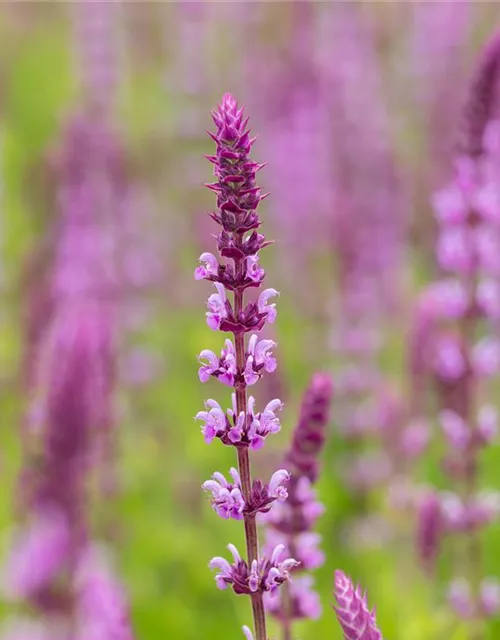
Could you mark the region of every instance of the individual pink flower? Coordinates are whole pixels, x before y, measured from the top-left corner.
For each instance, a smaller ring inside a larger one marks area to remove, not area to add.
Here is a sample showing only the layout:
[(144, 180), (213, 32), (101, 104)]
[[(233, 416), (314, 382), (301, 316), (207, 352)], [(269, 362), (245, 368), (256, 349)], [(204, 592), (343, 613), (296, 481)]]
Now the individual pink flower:
[(279, 295), (279, 292), (274, 289), (270, 288), (264, 290), (260, 295), (258, 299), (258, 309), (259, 313), (267, 313), (267, 322), (274, 323), (277, 316), (276, 303), (268, 304), (268, 300), (271, 298)]
[(475, 344), (472, 350), (472, 363), (473, 369), (476, 375), (481, 378), (487, 378), (495, 376), (500, 370), (500, 341), (494, 337), (488, 336), (483, 338)]
[(273, 594), (281, 584), (290, 579), (290, 570), (299, 564), (294, 558), (281, 559), (285, 549), (283, 545), (277, 545), (268, 558), (266, 556), (252, 562), (250, 567), (242, 558), (234, 545), (229, 543), (228, 547), (233, 557), (233, 564), (221, 557), (214, 557), (209, 564), (209, 568), (218, 570), (215, 578), (218, 589), (225, 589), (231, 585), (236, 594), (245, 594), (250, 595), (257, 592), (269, 592)]
[(471, 232), (467, 228), (459, 227), (449, 227), (441, 231), (438, 241), (436, 253), (439, 264), (443, 269), (462, 274), (469, 274), (474, 266), (473, 255), (474, 239)]
[(200, 263), (205, 263), (195, 269), (195, 279), (200, 280), (212, 276), (216, 276), (218, 272), (218, 262), (216, 257), (212, 254), (208, 252), (202, 253), (199, 259)]
[(460, 451), (464, 451), (468, 445), (470, 440), (470, 427), (465, 422), (462, 417), (455, 412), (450, 410), (444, 410), (439, 415), (439, 421), (449, 444), (455, 449)]
[(259, 266), (259, 259), (258, 255), (252, 255), (247, 257), (246, 262), (246, 276), (251, 280), (256, 283), (262, 282), (265, 276), (265, 270)]
[(215, 376), (219, 381), (229, 386), (233, 386), (235, 377), (237, 372), (236, 363), (236, 355), (234, 346), (230, 339), (226, 339), (224, 348), (222, 349), (220, 358), (212, 351), (207, 349), (202, 351), (198, 356), (198, 360), (202, 363), (206, 361), (198, 370), (200, 382), (207, 382), (211, 376)]
[(241, 480), (238, 471), (233, 467), (230, 472), (233, 482), (228, 482), (222, 474), (218, 472), (213, 473), (212, 479), (203, 483), (202, 488), (212, 494), (211, 502), (214, 509), (218, 515), (225, 519), (232, 518), (238, 520), (242, 520), (245, 501), (241, 492)]
[(465, 222), (469, 209), (469, 205), (465, 198), (462, 190), (454, 183), (438, 192), (434, 196), (432, 200), (433, 207), (439, 222), (443, 224), (450, 225), (456, 224), (460, 225)]
[(257, 382), (264, 372), (272, 373), (276, 370), (277, 364), (276, 359), (271, 355), (272, 349), (276, 348), (276, 343), (272, 340), (264, 340), (258, 341), (258, 336), (253, 334), (248, 343), (246, 364), (243, 374), (246, 384), (250, 386)]
[(206, 313), (207, 323), (212, 330), (218, 330), (223, 319), (227, 317), (227, 311), (226, 307), (227, 299), (224, 286), (218, 282), (214, 282), (215, 286), (217, 290), (217, 294), (210, 295), (207, 304), (208, 312)]

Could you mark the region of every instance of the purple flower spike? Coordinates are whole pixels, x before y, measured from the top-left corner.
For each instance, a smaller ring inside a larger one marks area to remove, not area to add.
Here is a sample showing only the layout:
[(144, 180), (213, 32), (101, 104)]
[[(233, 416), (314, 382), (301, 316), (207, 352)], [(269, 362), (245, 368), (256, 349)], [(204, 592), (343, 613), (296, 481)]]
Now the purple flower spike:
[[(280, 546), (267, 558), (259, 558), (259, 551), (256, 515), (268, 513), (274, 503), (282, 504), (286, 499), (290, 474), (284, 469), (277, 470), (267, 483), (251, 476), (250, 451), (261, 450), (268, 435), (278, 432), (281, 427), (277, 413), (284, 406), (279, 399), (271, 400), (260, 413), (256, 411), (254, 398), (247, 395), (247, 387), (256, 383), (266, 373), (273, 373), (278, 365), (273, 354), (276, 343), (268, 339), (259, 340), (257, 332), (276, 319), (276, 305), (269, 301), (279, 293), (273, 288), (264, 289), (252, 302), (244, 301), (247, 288), (261, 288), (267, 274), (260, 265), (259, 251), (270, 244), (257, 230), (261, 224), (256, 208), (264, 197), (256, 183), (256, 173), (265, 165), (254, 162), (249, 155), (255, 139), (250, 137), (247, 118), (232, 96), (225, 93), (221, 103), (212, 114), (217, 131), (209, 134), (216, 144), (216, 154), (207, 157), (214, 167), (215, 182), (206, 186), (217, 195), (217, 208), (209, 215), (222, 229), (216, 236), (219, 257), (207, 252), (200, 255), (200, 264), (195, 271), (195, 280), (205, 279), (215, 284), (216, 291), (208, 299), (206, 318), (210, 329), (234, 334), (232, 340), (227, 339), (219, 357), (213, 351), (206, 349), (199, 354), (199, 377), (202, 383), (213, 377), (234, 388), (231, 406), (225, 413), (216, 400), (206, 400), (205, 411), (199, 411), (195, 418), (202, 421), (202, 433), (207, 444), (218, 438), (223, 444), (237, 449), (239, 471), (231, 468), (231, 482), (218, 472), (201, 486), (211, 495), (211, 503), (217, 514), (224, 519), (243, 519), (248, 557), (244, 560), (233, 545), (228, 545), (234, 560), (232, 564), (218, 556), (211, 561), (210, 567), (217, 570), (216, 583), (221, 590), (231, 586), (236, 593), (251, 595), (256, 640), (267, 640), (263, 593), (274, 593), (288, 577), (289, 571), (299, 563), (293, 559), (281, 560), (279, 556), (285, 547)], [(254, 640), (248, 627), (243, 627), (247, 640)], [(252, 332), (248, 342), (244, 334)]]
[(457, 615), (477, 621), (490, 615), (482, 605), (479, 578), (476, 568), (481, 566), (482, 544), (478, 531), (499, 515), (498, 494), (481, 491), (480, 453), (493, 440), (497, 427), (497, 411), (481, 402), (490, 392), (484, 380), (498, 373), (500, 360), (497, 337), (494, 330), (500, 316), (500, 290), (497, 283), (500, 270), (500, 231), (498, 177), (500, 124), (497, 111), (497, 90), (500, 68), (500, 32), (496, 32), (482, 52), (468, 92), (461, 127), (462, 138), (452, 183), (434, 198), (438, 228), (436, 255), (439, 265), (448, 272), (444, 280), (431, 285), (420, 300), (421, 336), (424, 340), (415, 341), (415, 373), (413, 382), (420, 396), (416, 409), (422, 414), (431, 404), (438, 407), (438, 419), (448, 446), (440, 464), (454, 492), (427, 491), (418, 505), (417, 550), (425, 570), (433, 571), (444, 537), (457, 533), (468, 539), (464, 544), (465, 554), (455, 566), (465, 569), (465, 576), (453, 580), (448, 600)]
[[(292, 471), (292, 475), (287, 485), (288, 501), (275, 504), (265, 519), (267, 526), (266, 551), (270, 552), (277, 544), (284, 546), (285, 554), (294, 556), (301, 565), (293, 571), (315, 569), (324, 563), (324, 555), (320, 548), (321, 536), (313, 531), (316, 520), (324, 512), (324, 507), (317, 501), (312, 482), (317, 479), (319, 471), (319, 456), (324, 443), (326, 426), (329, 418), (329, 408), (332, 392), (331, 378), (326, 374), (319, 373), (314, 375), (309, 386), (305, 392), (298, 423), (293, 434), (291, 446), (285, 457), (285, 461)], [(288, 591), (289, 605), (279, 597), (273, 600), (266, 598), (266, 605), (269, 611), (284, 624), (293, 620), (307, 617), (316, 618), (320, 613), (320, 604), (319, 599), (312, 589), (312, 581), (308, 575), (291, 584)]]
[(333, 392), (332, 380), (328, 374), (318, 373), (313, 378), (304, 396), (298, 425), (294, 431), (291, 449), (286, 457), (287, 463), (300, 474), (307, 477), (314, 483), (318, 474), (318, 455), (324, 445), (325, 433), (329, 418), (328, 414)]
[(337, 604), (334, 608), (339, 622), (344, 632), (344, 640), (382, 640), (382, 634), (377, 628), (374, 610), (369, 611), (367, 603), (366, 594), (362, 593), (359, 586), (354, 587), (352, 581), (342, 571), (338, 570), (335, 573), (335, 596), (337, 600)]

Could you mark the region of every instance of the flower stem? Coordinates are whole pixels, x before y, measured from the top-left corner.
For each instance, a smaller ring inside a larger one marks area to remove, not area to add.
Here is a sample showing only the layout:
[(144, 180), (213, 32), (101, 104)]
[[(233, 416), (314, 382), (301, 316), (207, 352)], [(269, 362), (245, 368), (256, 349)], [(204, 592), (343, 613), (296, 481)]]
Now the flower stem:
[[(244, 516), (244, 523), (246, 544), (249, 567), (254, 560), (258, 561), (259, 547), (255, 514)], [(262, 593), (258, 592), (251, 595), (256, 640), (267, 640), (266, 621)], [(237, 449), (238, 457), (238, 464), (241, 481), (242, 490), (245, 501), (249, 499), (252, 486), (249, 451), (247, 447)], [(238, 416), (242, 411), (245, 415), (245, 420), (248, 420), (247, 411), (246, 385), (244, 381), (238, 381), (235, 387), (237, 412)], [(243, 371), (245, 364), (245, 345), (243, 333), (235, 333), (234, 337), (236, 357), (236, 366), (238, 371)], [(243, 294), (242, 290), (236, 290), (234, 296), (234, 305), (236, 318), (241, 314), (243, 303)], [(242, 261), (236, 261), (235, 269), (238, 276), (243, 269), (244, 265)]]
[[(459, 327), (465, 351), (465, 359), (470, 378), (467, 396), (468, 400), (463, 417), (469, 426), (470, 432), (469, 444), (465, 453), (466, 458), (465, 471), (462, 488), (464, 503), (469, 504), (474, 498), (477, 488), (478, 463), (477, 456), (477, 450), (473, 436), (476, 430), (477, 396), (477, 380), (473, 371), (472, 350), (477, 330), (477, 319), (469, 310), (462, 319)], [(480, 602), (479, 592), (481, 583), (482, 565), (482, 552), (481, 543), (478, 533), (473, 530), (468, 533), (466, 541), (465, 561), (473, 600), (474, 612), (471, 630), (471, 640), (480, 640), (483, 636), (481, 629)], [(476, 300), (477, 274), (474, 272), (461, 280), (471, 301)], [(469, 212), (469, 224), (472, 231), (476, 225), (473, 215)], [(468, 250), (473, 254), (475, 250), (473, 244)]]

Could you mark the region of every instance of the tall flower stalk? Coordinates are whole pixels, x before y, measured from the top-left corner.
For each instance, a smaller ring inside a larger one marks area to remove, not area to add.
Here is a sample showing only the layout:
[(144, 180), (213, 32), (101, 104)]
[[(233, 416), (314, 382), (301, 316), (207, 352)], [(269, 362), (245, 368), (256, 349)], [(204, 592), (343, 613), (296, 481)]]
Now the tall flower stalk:
[[(282, 402), (275, 398), (260, 412), (256, 411), (254, 398), (247, 395), (247, 387), (257, 382), (265, 372), (273, 372), (278, 364), (272, 354), (275, 343), (271, 340), (259, 340), (256, 332), (246, 342), (244, 334), (261, 330), (267, 322), (273, 323), (276, 318), (275, 304), (268, 301), (279, 293), (274, 289), (264, 289), (256, 300), (245, 303), (246, 289), (261, 287), (266, 274), (259, 264), (259, 251), (270, 244), (257, 230), (262, 225), (256, 210), (263, 196), (256, 182), (256, 174), (264, 165), (251, 161), (250, 152), (255, 139), (251, 137), (242, 110), (231, 95), (225, 94), (220, 105), (212, 114), (217, 131), (209, 134), (216, 144), (216, 154), (207, 158), (214, 164), (215, 183), (207, 185), (217, 196), (217, 209), (209, 215), (222, 229), (216, 237), (219, 256), (229, 262), (220, 262), (212, 253), (203, 253), (194, 278), (212, 281), (217, 291), (208, 298), (207, 324), (211, 329), (233, 334), (234, 341), (227, 339), (219, 356), (207, 349), (200, 353), (199, 378), (203, 382), (214, 376), (223, 384), (233, 387), (232, 407), (225, 413), (215, 400), (206, 400), (206, 409), (195, 416), (203, 422), (202, 431), (207, 444), (218, 438), (226, 446), (236, 447), (238, 467), (230, 469), (231, 481), (217, 471), (202, 487), (211, 494), (214, 509), (221, 517), (244, 520), (247, 558), (243, 558), (232, 544), (228, 546), (233, 557), (233, 564), (220, 557), (213, 558), (209, 566), (217, 570), (216, 583), (222, 590), (231, 585), (236, 594), (245, 594), (251, 597), (256, 639), (267, 640), (266, 619), (263, 601), (263, 593), (274, 594), (282, 583), (289, 579), (289, 571), (299, 563), (292, 558), (282, 558), (285, 545), (278, 544), (269, 556), (260, 556), (256, 520), (257, 513), (269, 512), (272, 502), (286, 499), (287, 494), (283, 484), (290, 476), (284, 469), (276, 471), (267, 484), (251, 477), (250, 452), (262, 448), (267, 436), (280, 430), (280, 423), (276, 412), (282, 409)], [(250, 632), (246, 627), (245, 634), (250, 637)]]
[(24, 519), (22, 531), (6, 567), (7, 588), (11, 598), (28, 601), (40, 615), (40, 620), (55, 639), (83, 640), (98, 630), (124, 640), (132, 637), (121, 589), (96, 551), (90, 524), (90, 481), (92, 473), (101, 469), (99, 451), (114, 425), (114, 403), (116, 355), (116, 280), (104, 225), (111, 204), (116, 157), (99, 127), (89, 118), (82, 116), (72, 120), (65, 131), (63, 144), (58, 155), (59, 183), (58, 187), (59, 225), (53, 262), (49, 280), (50, 316), (43, 326), (33, 355), (36, 363), (32, 380), (31, 417), (27, 434), (25, 467), (20, 481), (20, 494)]
[(462, 534), (465, 544), (456, 547), (455, 571), (460, 572), (450, 586), (450, 602), (459, 616), (469, 621), (472, 638), (483, 638), (482, 621), (500, 609), (500, 584), (490, 579), (484, 579), (480, 530), (498, 514), (498, 494), (480, 490), (480, 454), (491, 442), (497, 430), (497, 413), (495, 408), (484, 403), (488, 390), (487, 379), (499, 373), (498, 320), (500, 316), (500, 193), (497, 182), (500, 158), (498, 154), (499, 124), (493, 120), (500, 58), (500, 37), (498, 33), (485, 49), (473, 78), (464, 110), (463, 137), (453, 182), (436, 196), (434, 203), (439, 229), (436, 253), (439, 267), (450, 275), (424, 292), (427, 316), (426, 343), (421, 350), (423, 360), (415, 370), (421, 375), (426, 367), (439, 401), (438, 419), (447, 443), (447, 451), (443, 461), (443, 469), (453, 483), (456, 491), (439, 494), (431, 492), (424, 496), (419, 511), (419, 552), (428, 565), (437, 559), (440, 542), (446, 534)]
[[(285, 543), (288, 554), (296, 557), (300, 564), (293, 572), (315, 569), (324, 563), (324, 554), (319, 548), (321, 537), (314, 530), (316, 520), (324, 511), (323, 505), (317, 501), (313, 483), (317, 480), (319, 473), (319, 458), (325, 441), (326, 429), (329, 419), (329, 410), (332, 394), (332, 382), (329, 374), (317, 373), (313, 377), (304, 395), (299, 420), (294, 431), (290, 448), (285, 457), (285, 464), (293, 472), (288, 487), (288, 499), (271, 510), (265, 519), (267, 526), (267, 545), (272, 548), (279, 540)], [(313, 589), (312, 575), (306, 574), (294, 578), (292, 583), (284, 585), (277, 597), (267, 599), (266, 604), (267, 608), (280, 622), (283, 640), (291, 640), (294, 621), (305, 619), (317, 619), (321, 614), (321, 606), (319, 596)]]

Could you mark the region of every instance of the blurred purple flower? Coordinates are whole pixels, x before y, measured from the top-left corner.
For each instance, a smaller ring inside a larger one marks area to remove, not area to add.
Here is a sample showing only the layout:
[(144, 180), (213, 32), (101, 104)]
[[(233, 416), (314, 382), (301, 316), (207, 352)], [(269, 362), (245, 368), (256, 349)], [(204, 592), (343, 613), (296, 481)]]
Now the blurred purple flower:
[(94, 549), (88, 549), (86, 553), (82, 554), (77, 581), (78, 585), (77, 590), (78, 603), (77, 608), (77, 632), (76, 636), (78, 640), (107, 640), (111, 638), (118, 640), (133, 640), (133, 635), (128, 613), (128, 605), (121, 585), (113, 574), (105, 558)]
[(35, 594), (52, 580), (64, 566), (68, 559), (70, 548), (70, 533), (64, 518), (60, 513), (47, 511), (36, 514), (28, 529), (20, 532), (20, 536), (10, 554), (7, 565), (4, 570), (2, 590), (11, 599), (25, 599)]
[(427, 571), (433, 571), (436, 559), (439, 553), (443, 531), (443, 520), (441, 503), (438, 495), (433, 492), (429, 492), (421, 498), (418, 512), (417, 531), (417, 537), (416, 541), (418, 556)]
[[(318, 548), (322, 537), (312, 530), (318, 517), (323, 513), (324, 507), (317, 500), (312, 484), (317, 479), (319, 472), (319, 459), (325, 438), (325, 433), (329, 418), (329, 408), (333, 392), (332, 381), (327, 373), (317, 373), (313, 377), (304, 394), (298, 422), (293, 434), (289, 450), (285, 456), (285, 465), (293, 472), (287, 485), (288, 501), (275, 504), (270, 512), (263, 519), (267, 526), (265, 547), (268, 552), (278, 544), (284, 546), (286, 555), (293, 555), (301, 565), (293, 571), (315, 569), (324, 563), (324, 553)], [(293, 620), (305, 617), (318, 617), (320, 612), (320, 601), (311, 589), (312, 583), (310, 579), (305, 579), (296, 585), (295, 581), (289, 586), (287, 595), (276, 601), (266, 600), (267, 609), (284, 624), (290, 624)]]

